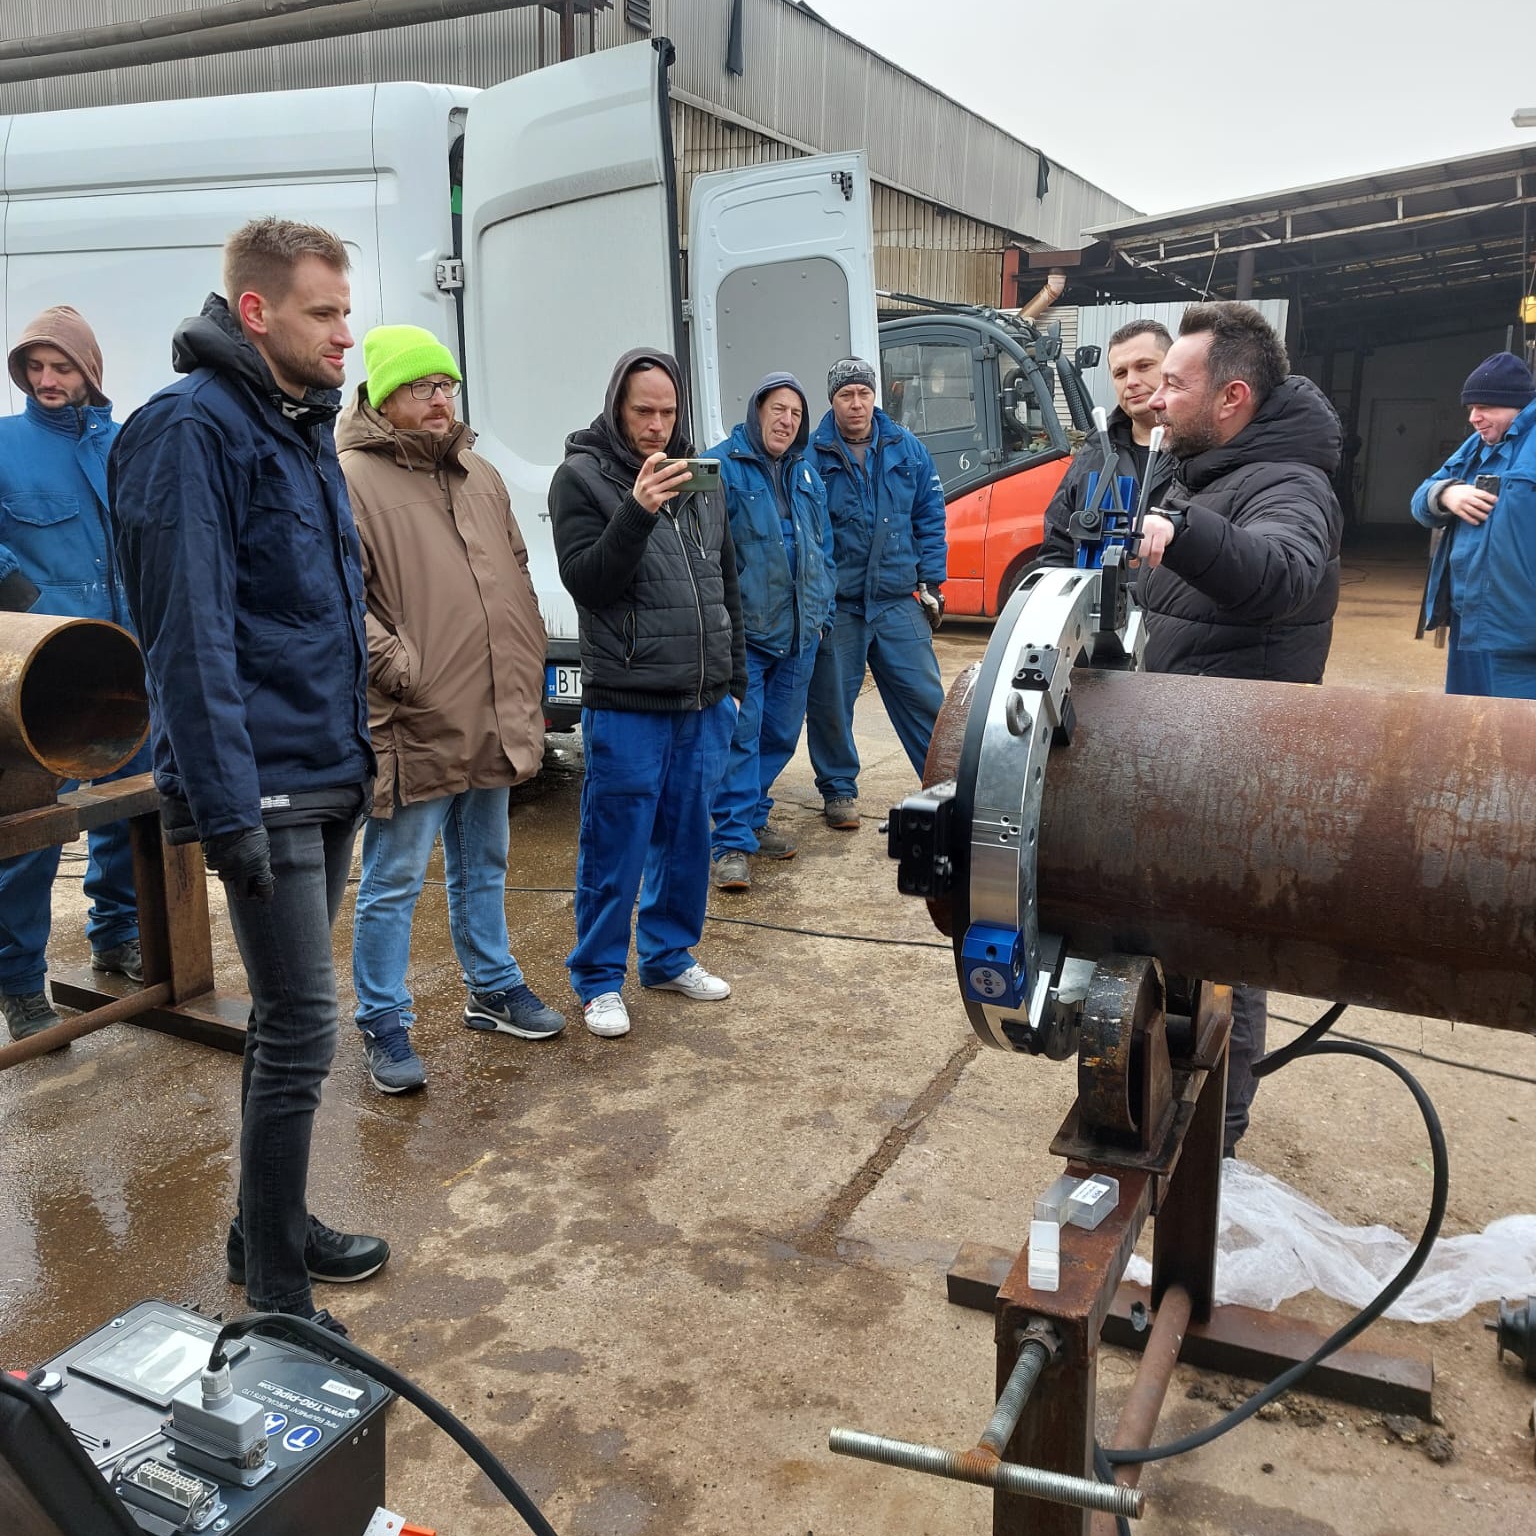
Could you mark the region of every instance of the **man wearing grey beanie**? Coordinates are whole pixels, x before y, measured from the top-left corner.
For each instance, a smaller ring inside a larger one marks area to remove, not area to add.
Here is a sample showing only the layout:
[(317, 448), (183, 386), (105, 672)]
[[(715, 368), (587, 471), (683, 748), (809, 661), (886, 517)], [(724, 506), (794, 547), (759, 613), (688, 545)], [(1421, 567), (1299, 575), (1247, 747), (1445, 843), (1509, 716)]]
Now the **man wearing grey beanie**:
[(809, 751), (828, 826), (845, 831), (859, 827), (857, 780), (860, 765), (853, 733), (854, 707), (867, 670), (872, 673), (888, 715), (915, 773), (920, 777), (944, 691), (931, 637), (943, 615), (942, 585), (947, 575), (945, 507), (941, 481), (922, 441), (876, 406), (876, 370), (862, 358), (846, 358), (834, 364), (828, 374), (829, 409), (812, 438), (813, 461), (825, 485), (832, 526), (836, 571), (836, 605), (832, 626), (818, 650), (808, 697), (807, 732)]
[(1425, 629), (1449, 629), (1446, 693), (1536, 699), (1536, 385), (1529, 366), (1511, 353), (1494, 353), (1473, 370), (1460, 393), (1473, 433), (1416, 491), (1410, 508), (1416, 521), (1441, 533), (1433, 548), (1423, 618)]

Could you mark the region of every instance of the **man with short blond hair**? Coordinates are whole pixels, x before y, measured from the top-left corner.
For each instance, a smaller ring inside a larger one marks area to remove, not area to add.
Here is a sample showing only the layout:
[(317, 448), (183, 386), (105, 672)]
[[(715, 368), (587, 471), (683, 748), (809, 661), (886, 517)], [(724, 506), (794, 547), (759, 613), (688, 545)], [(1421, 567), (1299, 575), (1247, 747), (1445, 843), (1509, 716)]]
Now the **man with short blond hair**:
[(244, 1285), (252, 1308), (311, 1317), (345, 1331), (312, 1303), (311, 1280), (354, 1281), (376, 1272), (389, 1255), (383, 1239), (334, 1231), (307, 1214), (307, 1178), (314, 1117), (335, 1047), (338, 1010), (330, 933), (347, 883), (355, 831), (368, 807), (375, 767), (368, 726), (364, 594), (359, 545), (331, 432), (351, 336), (346, 252), (334, 235), (312, 226), (266, 218), (244, 226), (228, 242), (228, 299), (215, 294), (175, 333), (172, 361), (185, 378), (161, 391), (128, 420), (111, 459), (114, 509), (128, 595), (146, 650), (156, 779), (168, 841), (201, 840), (207, 864), (222, 880), (252, 999), (243, 1070), (240, 1203), (226, 1243), (230, 1280)]

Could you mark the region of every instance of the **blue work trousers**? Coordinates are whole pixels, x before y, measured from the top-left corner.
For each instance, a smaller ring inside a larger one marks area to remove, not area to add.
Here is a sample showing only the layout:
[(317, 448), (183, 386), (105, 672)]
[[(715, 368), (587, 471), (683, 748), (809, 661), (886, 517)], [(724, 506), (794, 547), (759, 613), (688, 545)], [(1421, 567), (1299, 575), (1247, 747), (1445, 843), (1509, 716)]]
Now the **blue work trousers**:
[(944, 694), (930, 630), (916, 599), (902, 599), (861, 616), (839, 606), (831, 632), (820, 641), (806, 708), (808, 745), (817, 787), (825, 801), (857, 798), (858, 756), (853, 729), (854, 708), (868, 668), (873, 675), (888, 716), (916, 774), (920, 777)]
[(1459, 642), (1460, 619), (1453, 614), (1450, 623), (1445, 690), (1446, 694), (1527, 699), (1536, 699), (1536, 656), (1462, 649)]
[(414, 1022), (413, 999), (405, 984), (413, 917), (434, 843), (442, 836), (450, 934), (467, 989), (483, 994), (513, 989), (525, 980), (519, 964), (509, 951), (505, 906), (506, 868), (509, 848), (508, 787), (476, 789), (395, 808), (391, 818), (367, 820), (362, 836), (362, 869), (355, 914), (352, 964), (359, 1027), (395, 1013), (407, 1027)]
[(331, 933), (350, 871), (355, 825), (348, 820), (269, 829), (274, 888), (270, 902), (228, 896), (229, 917), (246, 972), (252, 1004), (243, 1057), (240, 1214), (245, 1240), (247, 1298), (254, 1310), (312, 1311), (312, 1299), (304, 1252), (307, 1229), (307, 1181), (314, 1118), (335, 1049), (338, 1008)]
[[(42, 991), (47, 966), (45, 956), (51, 928), (51, 893), (61, 859), (61, 846), (54, 846), (0, 861), (0, 994), (25, 995)], [(128, 821), (118, 821), (88, 833), (89, 856), (84, 878), (84, 892), (91, 902), (85, 931), (93, 951), (107, 950), (139, 936)], [(151, 771), (151, 751), (147, 743), (124, 767), (96, 782), (104, 783)], [(60, 792), (76, 789), (77, 781), (65, 781)]]
[(807, 696), (816, 653), (815, 641), (810, 646), (783, 658), (747, 646), (748, 689), (735, 723), (726, 770), (713, 804), (715, 857), (727, 851), (757, 852), (757, 832), (766, 826), (773, 803), (769, 790), (796, 750), (806, 714)]
[(650, 986), (673, 979), (696, 963), (690, 951), (702, 935), (708, 897), (710, 864), (710, 807), (725, 768), (736, 708), (729, 696), (704, 711), (646, 712), (583, 708), (581, 721), (586, 773), (582, 789), (575, 906), (576, 944), (566, 961), (574, 989), (584, 1005), (603, 993), (620, 990), (626, 975), (636, 897), (640, 898), (635, 937), (640, 982)]

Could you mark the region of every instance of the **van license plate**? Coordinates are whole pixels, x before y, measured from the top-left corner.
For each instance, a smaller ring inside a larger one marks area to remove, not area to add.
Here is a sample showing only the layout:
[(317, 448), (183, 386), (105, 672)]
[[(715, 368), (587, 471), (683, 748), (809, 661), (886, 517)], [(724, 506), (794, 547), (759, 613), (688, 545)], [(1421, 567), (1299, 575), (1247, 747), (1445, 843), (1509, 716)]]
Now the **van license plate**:
[(546, 668), (546, 702), (552, 704), (580, 704), (582, 699), (581, 673), (579, 665), (567, 665), (548, 664)]

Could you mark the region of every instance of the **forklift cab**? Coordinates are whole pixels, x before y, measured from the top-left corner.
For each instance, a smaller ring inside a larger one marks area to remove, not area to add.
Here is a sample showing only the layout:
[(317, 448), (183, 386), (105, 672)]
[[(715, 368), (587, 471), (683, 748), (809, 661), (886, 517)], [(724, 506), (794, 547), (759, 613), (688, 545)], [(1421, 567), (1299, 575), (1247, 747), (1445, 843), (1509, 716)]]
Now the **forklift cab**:
[(1039, 462), (1061, 457), (1070, 447), (1056, 412), (1050, 371), (1030, 354), (1023, 341), (981, 314), (943, 313), (888, 320), (881, 325), (882, 392), (886, 413), (921, 439), (933, 458), (947, 501)]

